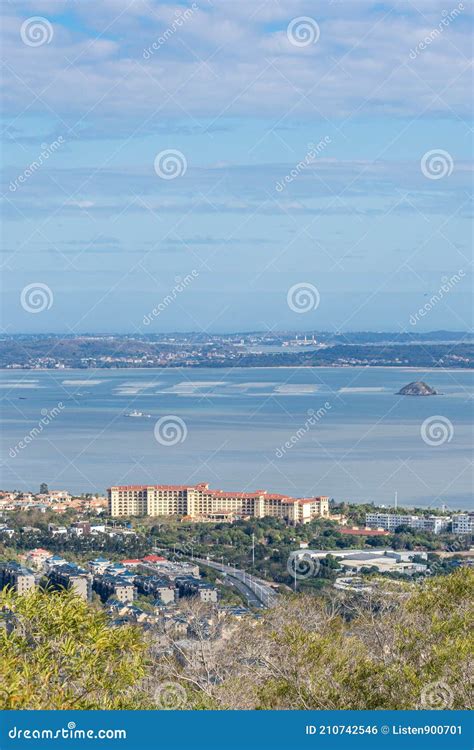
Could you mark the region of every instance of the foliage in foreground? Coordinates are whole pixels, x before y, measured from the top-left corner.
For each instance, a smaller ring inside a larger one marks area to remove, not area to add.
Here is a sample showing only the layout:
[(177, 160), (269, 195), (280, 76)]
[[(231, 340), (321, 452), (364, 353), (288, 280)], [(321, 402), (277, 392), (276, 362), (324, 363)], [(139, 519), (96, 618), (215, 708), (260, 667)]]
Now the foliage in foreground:
[(165, 671), (188, 690), (188, 705), (198, 708), (244, 709), (465, 709), (472, 706), (473, 644), (472, 628), (474, 572), (463, 568), (452, 575), (436, 578), (415, 586), (394, 583), (389, 592), (346, 595), (336, 594), (330, 599), (304, 595), (288, 598), (256, 624), (245, 624), (229, 638), (227, 649), (203, 652), (205, 663), (189, 664), (186, 669), (169, 662)]
[[(139, 627), (110, 628), (105, 615), (70, 593), (34, 591), (23, 596), (4, 591), (0, 597), (0, 659), (0, 709), (113, 709), (162, 708), (229, 709), (408, 709), (442, 708), (466, 709), (472, 706), (473, 648), (472, 624), (473, 614), (474, 571), (462, 569), (450, 575), (435, 578), (415, 585), (394, 581), (372, 592), (353, 594), (333, 591), (327, 598), (303, 595), (282, 598), (282, 603), (259, 620), (230, 621), (223, 628), (217, 619), (210, 629), (206, 623), (206, 606), (189, 602), (195, 641), (170, 640), (168, 653), (180, 654), (180, 659), (147, 650)], [(153, 700), (142, 688), (145, 683), (156, 691)], [(179, 648), (182, 643), (195, 644), (191, 652)]]
[(3, 590), (0, 594), (0, 709), (129, 709), (145, 707), (145, 698), (139, 689), (140, 681), (146, 673), (145, 648), (139, 631), (133, 627), (109, 628), (105, 615), (69, 592), (49, 592), (35, 590), (19, 597), (12, 591)]

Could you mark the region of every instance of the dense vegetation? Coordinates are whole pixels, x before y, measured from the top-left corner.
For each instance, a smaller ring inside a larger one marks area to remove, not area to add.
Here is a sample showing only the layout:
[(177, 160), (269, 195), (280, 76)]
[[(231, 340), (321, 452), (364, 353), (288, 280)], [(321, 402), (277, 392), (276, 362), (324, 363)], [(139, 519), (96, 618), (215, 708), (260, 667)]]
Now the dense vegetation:
[[(339, 530), (336, 522), (325, 519), (316, 519), (306, 526), (289, 526), (279, 519), (267, 518), (236, 522), (232, 524), (193, 524), (170, 522), (157, 523), (157, 519), (145, 519), (136, 522), (137, 528), (150, 536), (154, 544), (170, 557), (209, 557), (218, 562), (222, 560), (272, 581), (283, 584), (293, 584), (287, 569), (287, 562), (290, 555), (301, 542), (306, 542), (310, 549), (333, 550), (355, 548), (386, 548), (433, 551), (450, 550), (458, 551), (469, 548), (470, 537), (461, 540), (450, 534), (435, 535), (430, 533), (405, 530), (386, 536), (372, 537), (344, 534)], [(334, 578), (338, 563), (329, 559), (322, 562), (318, 577), (298, 583), (299, 590), (323, 588), (326, 580)], [(253, 565), (253, 544), (255, 561)], [(443, 572), (441, 565), (438, 572)]]
[(153, 654), (138, 627), (109, 628), (105, 615), (71, 594), (37, 591), (21, 596), (5, 591), (1, 593), (2, 626), (0, 630), (0, 709), (111, 709), (166, 707), (159, 699), (161, 686), (172, 687), (181, 707), (201, 709), (373, 709), (469, 708), (472, 704), (473, 644), (472, 630), (474, 573), (467, 568), (450, 575), (427, 580), (420, 585), (399, 583), (364, 594), (333, 593), (324, 597), (303, 595), (283, 597), (281, 604), (257, 620), (232, 621), (230, 638), (213, 638), (217, 631), (202, 626), (204, 606), (199, 604), (195, 616), (194, 639), (195, 649), (189, 660)]
[(465, 709), (472, 706), (473, 646), (472, 628), (474, 573), (464, 568), (451, 575), (430, 580), (421, 585), (398, 584), (386, 592), (351, 595), (334, 595), (328, 599), (303, 595), (287, 598), (260, 621), (242, 625), (223, 651), (200, 649), (200, 663), (189, 663), (186, 669), (169, 659), (160, 669), (187, 690), (189, 704), (196, 708), (269, 709)]
[[(373, 537), (361, 535), (343, 534), (335, 521), (326, 519), (316, 519), (304, 526), (290, 526), (278, 518), (253, 519), (232, 523), (184, 523), (174, 518), (160, 518), (146, 517), (120, 521), (124, 525), (131, 524), (136, 534), (111, 536), (104, 534), (79, 536), (69, 535), (52, 535), (47, 529), (48, 522), (59, 519), (51, 513), (45, 514), (30, 511), (17, 514), (11, 522), (16, 531), (13, 539), (0, 535), (0, 559), (15, 559), (19, 553), (40, 546), (80, 563), (100, 555), (113, 560), (142, 557), (155, 549), (172, 559), (208, 558), (237, 566), (268, 580), (287, 586), (295, 583), (287, 569), (288, 556), (304, 542), (312, 549), (332, 551), (351, 548), (389, 548), (428, 551), (438, 573), (451, 572), (453, 560), (442, 560), (434, 555), (446, 550), (454, 554), (470, 547), (471, 536), (457, 537), (447, 533), (438, 535), (401, 528), (394, 534)], [(323, 589), (336, 577), (338, 566), (335, 560), (329, 559), (322, 561), (318, 576), (298, 581), (298, 591), (314, 591)], [(364, 526), (365, 512), (374, 508), (370, 505), (360, 507), (333, 503), (332, 511), (346, 515), (350, 525)], [(221, 593), (228, 602), (235, 600), (235, 596), (229, 597), (224, 588), (219, 586)], [(68, 525), (74, 516), (69, 517), (62, 516), (59, 522)], [(208, 568), (207, 572), (212, 582), (216, 576)]]
[(117, 629), (110, 628), (104, 613), (90, 606), (81, 599), (68, 592), (47, 592), (37, 589), (20, 597), (10, 590), (0, 591), (0, 709), (127, 709), (147, 707), (149, 703), (140, 688), (140, 680), (146, 675), (146, 649), (139, 630), (128, 626)]

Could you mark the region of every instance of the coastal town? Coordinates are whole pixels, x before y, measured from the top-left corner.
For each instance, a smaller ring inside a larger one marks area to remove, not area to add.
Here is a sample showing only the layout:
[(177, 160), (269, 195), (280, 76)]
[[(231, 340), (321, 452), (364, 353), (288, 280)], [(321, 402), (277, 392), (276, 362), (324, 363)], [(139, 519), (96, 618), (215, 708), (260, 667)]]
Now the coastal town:
[(474, 512), (405, 510), (341, 505), (324, 496), (299, 499), (260, 490), (254, 493), (226, 492), (210, 489), (207, 483), (192, 485), (138, 485), (112, 486), (106, 494), (75, 496), (65, 490), (50, 490), (44, 482), (37, 493), (0, 491), (0, 586), (24, 594), (36, 587), (49, 591), (68, 590), (107, 613), (111, 627), (133, 624), (158, 633), (192, 638), (193, 614), (185, 605), (197, 601), (212, 619), (258, 617), (260, 611), (275, 605), (281, 594), (311, 590), (317, 594), (329, 588), (367, 592), (384, 577), (414, 581), (474, 564), (474, 550), (471, 545), (474, 531)]
[(1, 337), (0, 367), (10, 370), (32, 370), (160, 368), (191, 367), (309, 367), (328, 366), (351, 367), (366, 366), (470, 368), (474, 364), (474, 352), (472, 336), (469, 332), (397, 333), (348, 333), (344, 335), (318, 331), (303, 333), (290, 331), (270, 333), (266, 332), (217, 334), (192, 333), (119, 335), (14, 335)]

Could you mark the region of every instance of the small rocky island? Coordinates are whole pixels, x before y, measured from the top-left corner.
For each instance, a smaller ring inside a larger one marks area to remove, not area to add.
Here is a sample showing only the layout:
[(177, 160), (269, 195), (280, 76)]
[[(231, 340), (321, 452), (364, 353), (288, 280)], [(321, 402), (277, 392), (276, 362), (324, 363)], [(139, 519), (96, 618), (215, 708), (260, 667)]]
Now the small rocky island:
[(419, 396), (426, 396), (439, 395), (437, 391), (422, 381), (416, 381), (408, 384), (402, 388), (396, 395)]

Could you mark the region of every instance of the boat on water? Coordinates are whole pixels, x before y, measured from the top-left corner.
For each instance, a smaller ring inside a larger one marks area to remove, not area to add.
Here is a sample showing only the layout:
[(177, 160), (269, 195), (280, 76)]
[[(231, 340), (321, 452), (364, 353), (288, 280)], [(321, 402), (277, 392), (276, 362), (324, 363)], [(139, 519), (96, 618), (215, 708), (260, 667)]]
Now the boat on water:
[(144, 413), (140, 411), (134, 410), (133, 411), (126, 413), (125, 416), (131, 418), (151, 418), (151, 414)]

